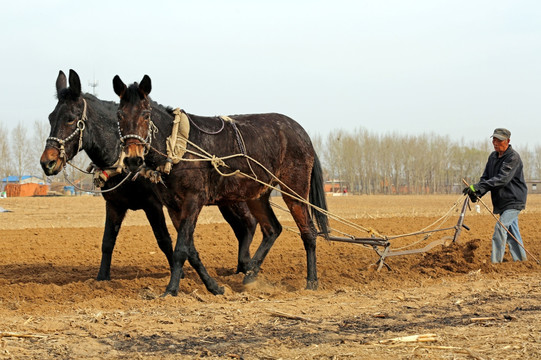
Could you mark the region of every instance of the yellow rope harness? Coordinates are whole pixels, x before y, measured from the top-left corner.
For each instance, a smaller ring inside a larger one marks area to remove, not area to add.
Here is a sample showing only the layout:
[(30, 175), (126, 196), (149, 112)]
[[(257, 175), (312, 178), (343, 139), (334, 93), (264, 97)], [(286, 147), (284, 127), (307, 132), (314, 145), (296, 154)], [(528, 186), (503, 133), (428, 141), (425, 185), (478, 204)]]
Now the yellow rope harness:
[(172, 111), (175, 116), (171, 135), (166, 139), (167, 157), (167, 161), (164, 165), (160, 166), (157, 170), (166, 174), (170, 173), (173, 164), (180, 162), (186, 150), (186, 145), (188, 140), (190, 127), (189, 119), (185, 113), (178, 108)]

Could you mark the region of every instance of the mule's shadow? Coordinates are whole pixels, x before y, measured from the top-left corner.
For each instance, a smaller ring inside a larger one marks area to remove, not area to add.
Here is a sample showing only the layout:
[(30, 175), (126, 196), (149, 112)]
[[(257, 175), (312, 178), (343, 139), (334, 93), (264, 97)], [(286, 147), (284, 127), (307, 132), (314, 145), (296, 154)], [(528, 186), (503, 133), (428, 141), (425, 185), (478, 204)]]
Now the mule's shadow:
[[(56, 265), (49, 263), (41, 263), (39, 264), (8, 264), (0, 265), (0, 283), (17, 284), (27, 284), (32, 283), (44, 285), (52, 284), (60, 286), (91, 280), (95, 280), (98, 272), (98, 266), (79, 266)], [(162, 267), (122, 266), (113, 266), (111, 269), (111, 280), (134, 280), (144, 278), (159, 279), (163, 279), (164, 288), (170, 275), (169, 270)], [(236, 274), (234, 268), (216, 268), (217, 280), (221, 285), (227, 285), (235, 292), (244, 292), (244, 285), (242, 284), (243, 274)], [(189, 266), (185, 266), (185, 280), (201, 281), (195, 271)]]
[[(76, 266), (56, 265), (49, 263), (45, 264), (10, 264), (0, 265), (0, 281), (4, 281), (11, 284), (19, 283), (23, 284), (28, 283), (47, 284), (64, 285), (77, 282), (82, 282), (91, 279), (96, 279), (99, 266)], [(111, 270), (111, 280), (132, 280), (144, 277), (160, 279), (170, 277), (168, 269), (153, 267), (123, 266), (113, 266)]]

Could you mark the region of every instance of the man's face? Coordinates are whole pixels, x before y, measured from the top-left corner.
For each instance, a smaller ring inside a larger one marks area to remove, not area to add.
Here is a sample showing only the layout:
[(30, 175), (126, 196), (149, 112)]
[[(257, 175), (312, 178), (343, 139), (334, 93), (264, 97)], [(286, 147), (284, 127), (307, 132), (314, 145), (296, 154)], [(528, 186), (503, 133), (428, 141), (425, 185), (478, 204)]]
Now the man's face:
[(500, 154), (498, 155), (502, 155), (507, 149), (509, 145), (510, 139), (504, 140), (499, 140), (498, 138), (494, 137), (493, 136), (492, 141), (494, 148), (494, 150)]

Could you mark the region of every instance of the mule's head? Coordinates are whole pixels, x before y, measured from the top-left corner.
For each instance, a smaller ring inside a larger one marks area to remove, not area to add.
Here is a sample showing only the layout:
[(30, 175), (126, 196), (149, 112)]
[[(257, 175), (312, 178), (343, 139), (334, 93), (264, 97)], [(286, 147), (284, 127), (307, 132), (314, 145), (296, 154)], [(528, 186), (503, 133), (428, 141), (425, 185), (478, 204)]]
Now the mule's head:
[(118, 111), (118, 125), (121, 141), (124, 147), (123, 151), (125, 152), (124, 163), (127, 168), (133, 172), (137, 171), (144, 163), (144, 156), (150, 145), (152, 133), (151, 112), (150, 100), (148, 96), (151, 90), (151, 79), (145, 74), (140, 84), (135, 83), (127, 87), (117, 74), (113, 80), (113, 87), (115, 92), (120, 98), (120, 103)]
[(40, 159), (40, 164), (46, 175), (56, 175), (62, 170), (66, 162), (75, 156), (80, 149), (79, 144), (85, 125), (86, 113), (86, 102), (81, 95), (81, 85), (79, 75), (74, 71), (70, 69), (69, 78), (69, 88), (67, 85), (67, 80), (64, 73), (60, 71), (56, 81), (56, 86), (58, 103), (49, 116), (49, 121), (51, 129), (47, 139), (45, 148)]

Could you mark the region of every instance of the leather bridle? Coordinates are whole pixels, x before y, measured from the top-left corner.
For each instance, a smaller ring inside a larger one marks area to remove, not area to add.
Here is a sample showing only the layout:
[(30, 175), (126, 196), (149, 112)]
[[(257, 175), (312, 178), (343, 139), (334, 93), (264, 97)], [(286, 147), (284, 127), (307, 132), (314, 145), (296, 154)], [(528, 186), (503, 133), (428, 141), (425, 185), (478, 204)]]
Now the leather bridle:
[(68, 136), (64, 140), (56, 137), (48, 137), (45, 141), (55, 141), (61, 146), (58, 148), (60, 153), (59, 158), (65, 159), (66, 154), (65, 149), (65, 144), (75, 138), (79, 134), (78, 152), (81, 150), (82, 146), (83, 137), (83, 133), (86, 127), (87, 113), (87, 104), (85, 99), (82, 99), (84, 104), (83, 108), (83, 112), (81, 118), (77, 121), (77, 125), (75, 130)]

